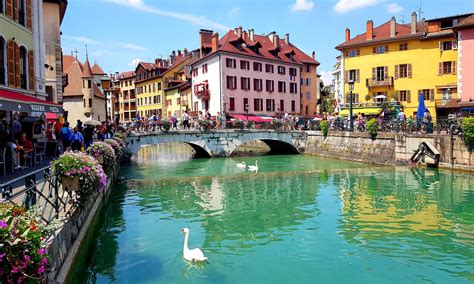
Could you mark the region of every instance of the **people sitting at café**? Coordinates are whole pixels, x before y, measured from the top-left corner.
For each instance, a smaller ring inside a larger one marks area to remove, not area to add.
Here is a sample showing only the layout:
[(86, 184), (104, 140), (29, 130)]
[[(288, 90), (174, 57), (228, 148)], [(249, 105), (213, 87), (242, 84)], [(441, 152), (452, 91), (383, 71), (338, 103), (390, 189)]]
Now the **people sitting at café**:
[(24, 162), (25, 166), (26, 164), (26, 159), (31, 156), (34, 150), (34, 147), (32, 142), (27, 138), (26, 133), (22, 133), (21, 136), (20, 142), (17, 144), (17, 148), (16, 149), (20, 154), (20, 160)]

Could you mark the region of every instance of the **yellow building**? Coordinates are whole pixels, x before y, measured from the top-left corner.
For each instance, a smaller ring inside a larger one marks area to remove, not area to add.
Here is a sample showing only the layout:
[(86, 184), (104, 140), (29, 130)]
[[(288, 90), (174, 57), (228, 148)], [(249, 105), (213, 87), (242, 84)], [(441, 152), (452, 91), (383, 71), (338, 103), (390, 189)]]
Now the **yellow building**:
[(457, 86), (457, 41), (452, 29), (456, 22), (467, 15), (436, 19), (418, 22), (416, 13), (413, 13), (409, 24), (397, 24), (394, 18), (374, 29), (372, 20), (367, 21), (366, 32), (351, 39), (350, 30), (346, 28), (345, 42), (336, 47), (342, 54), (343, 101), (338, 103), (343, 106), (341, 113), (345, 115), (349, 114), (349, 81), (354, 81), (353, 99), (354, 107), (354, 115), (361, 113), (368, 115), (375, 115), (381, 113), (381, 102), (386, 101), (399, 101), (407, 116), (415, 116), (418, 108), (418, 95), (423, 94), (425, 105), (435, 119), (437, 116), (447, 116), (447, 104), (458, 99)]
[(189, 67), (192, 61), (192, 55), (187, 53), (186, 50), (183, 54), (178, 50), (178, 56), (173, 56), (172, 54), (173, 63), (169, 69), (162, 74), (162, 76), (165, 88), (165, 112), (168, 117), (172, 116), (175, 112), (180, 117), (184, 111), (181, 104), (181, 96), (179, 90), (179, 88), (183, 86), (182, 84), (186, 82), (189, 72), (188, 73)]
[(154, 63), (140, 62), (135, 71), (135, 86), (136, 98), (137, 116), (144, 117), (150, 117), (154, 114), (160, 117), (164, 112), (163, 101), (164, 103), (164, 94), (163, 79), (162, 75), (168, 68), (169, 62), (161, 59), (156, 59)]

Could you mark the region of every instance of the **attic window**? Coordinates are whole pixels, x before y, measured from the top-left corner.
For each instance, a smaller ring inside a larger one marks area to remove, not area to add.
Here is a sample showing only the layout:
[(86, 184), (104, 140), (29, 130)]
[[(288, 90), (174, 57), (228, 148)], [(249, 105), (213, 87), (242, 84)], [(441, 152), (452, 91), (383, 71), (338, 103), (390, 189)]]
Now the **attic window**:
[(457, 19), (450, 19), (446, 20), (442, 20), (440, 24), (442, 30), (443, 29), (447, 29), (451, 28), (455, 25), (457, 24)]

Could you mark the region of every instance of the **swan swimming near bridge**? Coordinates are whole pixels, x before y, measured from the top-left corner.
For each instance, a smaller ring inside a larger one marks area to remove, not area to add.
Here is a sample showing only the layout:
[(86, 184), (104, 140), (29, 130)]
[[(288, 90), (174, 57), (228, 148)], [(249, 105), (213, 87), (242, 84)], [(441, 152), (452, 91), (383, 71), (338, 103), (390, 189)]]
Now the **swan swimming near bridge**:
[(201, 249), (199, 248), (192, 249), (190, 250), (188, 246), (189, 232), (190, 232), (188, 228), (181, 228), (181, 233), (185, 235), (184, 239), (183, 252), (183, 256), (185, 260), (193, 262), (202, 262), (207, 260), (208, 258), (204, 256), (204, 255)]

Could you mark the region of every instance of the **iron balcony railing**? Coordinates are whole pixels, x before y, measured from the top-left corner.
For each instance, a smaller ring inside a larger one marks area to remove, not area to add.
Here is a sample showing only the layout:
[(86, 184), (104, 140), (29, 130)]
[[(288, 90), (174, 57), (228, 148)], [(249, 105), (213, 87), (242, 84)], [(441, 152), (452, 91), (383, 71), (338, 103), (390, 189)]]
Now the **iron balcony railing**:
[(382, 79), (366, 79), (366, 86), (369, 87), (389, 87), (393, 86), (394, 82), (393, 77), (389, 76)]

